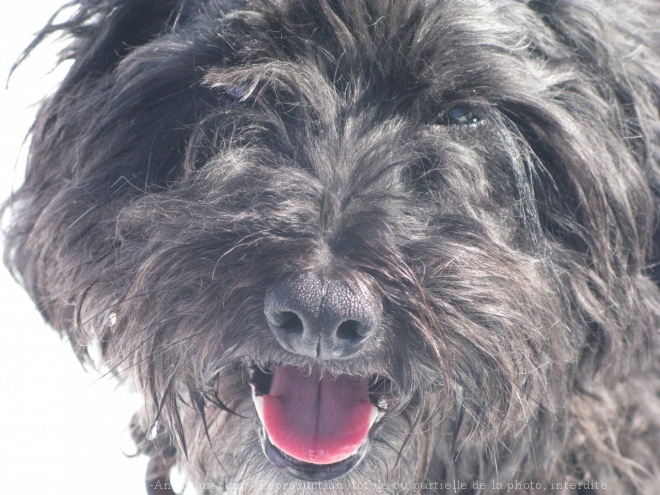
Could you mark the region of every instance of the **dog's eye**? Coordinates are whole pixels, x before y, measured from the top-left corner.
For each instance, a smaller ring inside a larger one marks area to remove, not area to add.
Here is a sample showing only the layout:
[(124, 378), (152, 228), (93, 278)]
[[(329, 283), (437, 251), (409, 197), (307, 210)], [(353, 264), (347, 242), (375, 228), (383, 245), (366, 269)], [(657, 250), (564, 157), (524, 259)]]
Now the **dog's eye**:
[(237, 86), (235, 87), (229, 87), (225, 89), (225, 93), (231, 98), (235, 100), (241, 100), (245, 98), (247, 94), (248, 90), (245, 86)]
[(464, 126), (475, 126), (481, 123), (483, 119), (474, 109), (464, 106), (457, 106), (442, 112), (438, 116), (436, 122), (437, 125), (451, 126), (455, 125)]

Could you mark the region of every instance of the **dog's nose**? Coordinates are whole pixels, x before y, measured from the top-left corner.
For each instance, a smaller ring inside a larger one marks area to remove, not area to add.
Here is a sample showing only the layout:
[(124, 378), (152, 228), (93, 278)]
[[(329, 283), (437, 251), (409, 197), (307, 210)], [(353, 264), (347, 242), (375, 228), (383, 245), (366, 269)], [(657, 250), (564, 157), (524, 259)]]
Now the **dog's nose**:
[(379, 327), (382, 310), (380, 301), (367, 289), (354, 282), (333, 279), (325, 281), (313, 273), (305, 273), (281, 280), (267, 292), (264, 311), (269, 327), (283, 348), (294, 353), (318, 359), (345, 359), (351, 357), (364, 348), (366, 341), (375, 334)]

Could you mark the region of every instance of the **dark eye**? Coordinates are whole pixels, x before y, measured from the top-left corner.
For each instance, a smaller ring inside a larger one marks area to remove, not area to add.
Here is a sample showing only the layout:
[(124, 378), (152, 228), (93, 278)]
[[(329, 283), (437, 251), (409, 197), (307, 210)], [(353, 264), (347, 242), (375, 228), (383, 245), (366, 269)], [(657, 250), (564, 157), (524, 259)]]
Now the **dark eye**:
[(453, 125), (462, 126), (474, 126), (480, 124), (483, 120), (479, 113), (478, 113), (472, 108), (465, 106), (457, 106), (445, 111), (441, 112), (438, 116), (436, 123), (438, 125), (453, 126)]
[(248, 92), (248, 88), (244, 86), (237, 86), (235, 87), (230, 87), (225, 90), (225, 93), (230, 97), (235, 100), (241, 100), (245, 98)]

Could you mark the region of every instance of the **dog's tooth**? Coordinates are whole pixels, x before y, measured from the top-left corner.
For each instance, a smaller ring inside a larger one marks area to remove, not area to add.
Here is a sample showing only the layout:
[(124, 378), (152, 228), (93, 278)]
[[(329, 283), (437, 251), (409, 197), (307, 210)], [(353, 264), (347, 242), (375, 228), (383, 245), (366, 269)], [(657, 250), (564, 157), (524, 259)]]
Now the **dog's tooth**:
[(372, 427), (374, 423), (378, 422), (382, 417), (385, 414), (377, 408), (376, 407), (372, 407), (370, 414), (369, 428), (371, 428)]
[(252, 396), (256, 411), (260, 421), (263, 425), (263, 398), (262, 396), (258, 396), (253, 393), (253, 396)]
[(257, 389), (257, 385), (255, 382), (251, 381), (250, 381), (249, 385), (250, 385), (252, 397), (253, 399), (256, 398), (261, 397), (263, 394), (258, 390)]

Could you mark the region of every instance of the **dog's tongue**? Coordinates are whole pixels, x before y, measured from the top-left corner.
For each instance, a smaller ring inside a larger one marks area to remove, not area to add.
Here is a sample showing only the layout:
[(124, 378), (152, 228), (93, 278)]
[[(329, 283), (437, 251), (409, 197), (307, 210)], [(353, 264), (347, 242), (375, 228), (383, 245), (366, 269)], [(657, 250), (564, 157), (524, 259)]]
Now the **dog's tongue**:
[(315, 370), (309, 375), (303, 370), (293, 367), (279, 367), (274, 369), (271, 386), (269, 394), (263, 396), (263, 423), (271, 443), (288, 455), (301, 461), (317, 464), (329, 464), (341, 461), (356, 453), (365, 440), (377, 408), (369, 402), (368, 380), (344, 375), (334, 378), (327, 375), (322, 376)]

